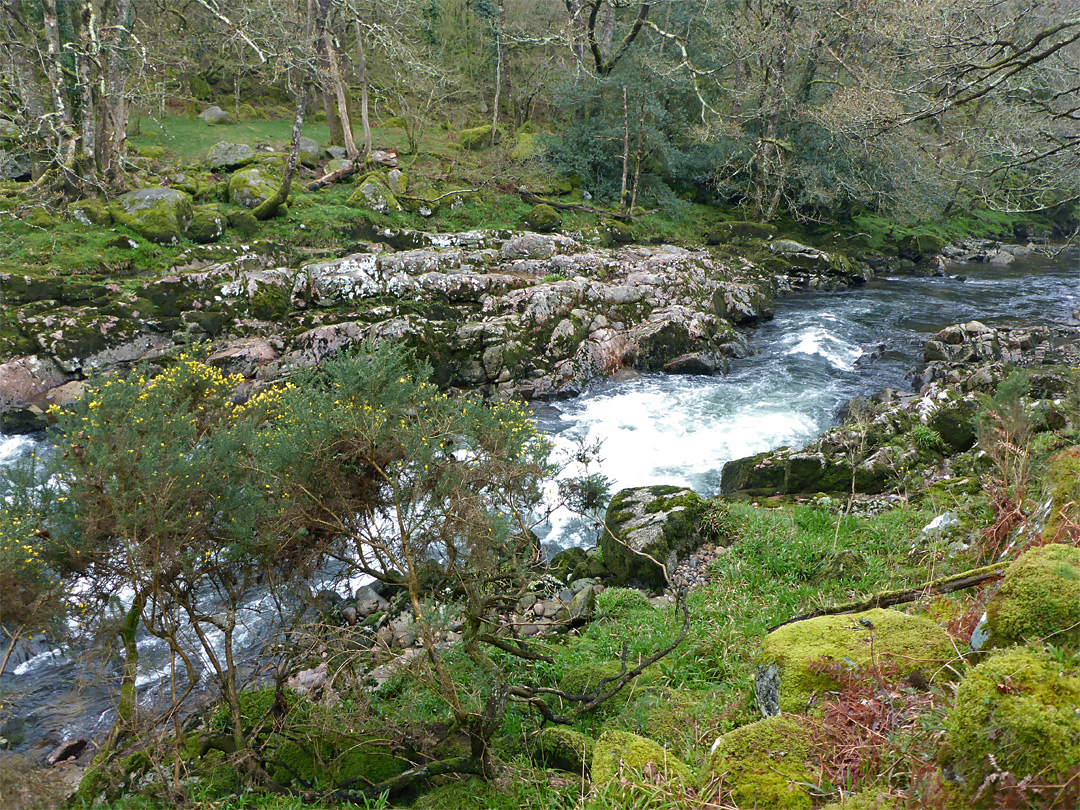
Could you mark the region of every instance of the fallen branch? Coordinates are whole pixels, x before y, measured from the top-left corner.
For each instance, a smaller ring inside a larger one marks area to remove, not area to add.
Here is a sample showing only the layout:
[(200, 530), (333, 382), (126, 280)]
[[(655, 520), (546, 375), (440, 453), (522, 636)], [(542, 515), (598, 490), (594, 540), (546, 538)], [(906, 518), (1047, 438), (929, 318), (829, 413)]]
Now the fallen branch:
[(865, 599), (832, 606), (795, 617), (769, 628), (768, 633), (790, 624), (826, 615), (837, 615), (860, 612), (876, 608), (883, 608), (913, 602), (926, 595), (951, 593), (980, 585), (989, 581), (1001, 579), (1009, 562), (1003, 561), (990, 565), (930, 581), (918, 587), (877, 593)]
[(403, 194), (395, 195), (400, 199), (404, 199), (424, 203), (432, 203), (440, 201), (447, 197), (460, 194), (465, 194), (478, 193), (481, 189), (464, 189), (450, 191), (433, 198), (417, 197)]
[(621, 220), (632, 220), (633, 216), (629, 213), (620, 213), (608, 210), (603, 210), (580, 204), (561, 203), (556, 201), (546, 200), (521, 187), (516, 187), (515, 190), (517, 194), (527, 201), (536, 204), (543, 204), (559, 210), (565, 210), (578, 211)]

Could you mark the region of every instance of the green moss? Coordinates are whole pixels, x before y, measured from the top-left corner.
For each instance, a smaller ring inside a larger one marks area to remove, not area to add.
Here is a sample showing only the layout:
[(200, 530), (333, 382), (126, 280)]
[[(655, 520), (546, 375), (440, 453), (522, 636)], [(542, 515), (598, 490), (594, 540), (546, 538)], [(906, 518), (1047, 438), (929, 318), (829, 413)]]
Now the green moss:
[[(1051, 659), (1046, 653), (1028, 648), (1017, 648), (993, 654), (968, 674), (961, 683), (948, 723), (947, 744), (942, 758), (957, 778), (962, 793), (970, 798), (993, 772), (1007, 771), (1017, 779), (1036, 775), (1040, 783), (1053, 785), (1080, 764), (1080, 673), (1075, 662), (1068, 666)], [(981, 802), (993, 804), (993, 786), (983, 793)]]
[(252, 210), (274, 195), (278, 189), (278, 181), (271, 177), (262, 167), (253, 167), (235, 172), (228, 180), (228, 194), (230, 202)]
[(870, 790), (865, 790), (847, 797), (841, 801), (828, 804), (819, 810), (894, 810), (897, 806), (897, 800), (888, 794)]
[(109, 211), (116, 222), (129, 228), (136, 233), (158, 244), (177, 244), (193, 220), (192, 201), (189, 195), (181, 191), (167, 188), (145, 188), (129, 192), (114, 200), (109, 207)]
[[(491, 145), (492, 139), (492, 125), (484, 125), (479, 127), (467, 129), (460, 131), (457, 142), (463, 149), (471, 151), (476, 151)], [(498, 134), (496, 134), (496, 141), (498, 138)]]
[(952, 641), (943, 629), (927, 619), (890, 610), (874, 609), (863, 613), (820, 617), (787, 625), (772, 632), (763, 641), (760, 663), (763, 667), (777, 666), (780, 680), (779, 706), (780, 712), (797, 713), (805, 711), (813, 695), (838, 688), (837, 681), (825, 674), (812, 671), (811, 664), (821, 661), (844, 662), (854, 667), (878, 664), (897, 668), (903, 675), (921, 671), (932, 677), (938, 674), (942, 664), (956, 657)]
[(711, 771), (719, 780), (735, 806), (782, 810), (800, 810), (812, 807), (812, 801), (803, 784), (815, 782), (811, 729), (806, 719), (780, 715), (741, 727), (721, 736), (712, 757)]
[(591, 662), (576, 666), (568, 670), (560, 680), (559, 686), (562, 691), (572, 695), (589, 695), (596, 691), (603, 679), (618, 677), (622, 670), (620, 664), (615, 662)]
[(1069, 524), (1080, 524), (1080, 447), (1072, 447), (1050, 459), (1047, 470), (1046, 478), (1051, 498), (1051, 511), (1044, 536), (1055, 537), (1060, 529)]
[(551, 206), (543, 203), (534, 206), (522, 218), (523, 225), (530, 230), (542, 233), (548, 233), (559, 229), (562, 225), (562, 216)]
[(693, 780), (690, 768), (656, 742), (628, 732), (611, 730), (603, 732), (595, 746), (591, 771), (593, 786), (601, 786), (623, 776), (633, 781), (635, 776), (640, 778), (649, 764), (665, 775), (668, 780), (687, 783)]
[(646, 597), (637, 590), (624, 588), (608, 588), (597, 596), (597, 613), (600, 618), (625, 619), (636, 611), (652, 611), (652, 607)]
[(214, 206), (198, 206), (193, 209), (193, 216), (191, 224), (188, 230), (188, 237), (200, 244), (205, 244), (216, 242), (224, 234), (228, 224), (227, 218)]
[(592, 762), (595, 744), (592, 739), (581, 733), (562, 726), (549, 725), (538, 732), (533, 741), (533, 757), (540, 765), (574, 773), (588, 772)]
[(987, 605), (987, 618), (991, 644), (996, 647), (1008, 647), (1030, 639), (1051, 637), (1055, 645), (1075, 645), (1080, 643), (1080, 548), (1059, 544), (1051, 544), (1027, 551), (1008, 567), (1002, 586)]

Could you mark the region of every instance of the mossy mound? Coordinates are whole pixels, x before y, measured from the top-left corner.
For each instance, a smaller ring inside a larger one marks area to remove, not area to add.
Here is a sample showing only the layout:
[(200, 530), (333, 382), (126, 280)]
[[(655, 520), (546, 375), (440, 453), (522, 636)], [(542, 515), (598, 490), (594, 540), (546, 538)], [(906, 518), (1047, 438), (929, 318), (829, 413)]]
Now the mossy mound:
[(1001, 587), (987, 605), (987, 623), (992, 647), (1006, 647), (1022, 643), (1026, 640), (1051, 637), (1055, 645), (1077, 645), (1080, 641), (1080, 548), (1059, 544), (1051, 544), (1027, 551), (1008, 567)]
[(819, 617), (787, 625), (772, 632), (764, 639), (756, 687), (759, 706), (768, 714), (805, 712), (815, 695), (838, 688), (836, 680), (825, 673), (815, 672), (812, 666), (816, 662), (837, 662), (853, 668), (874, 665), (905, 675), (921, 672), (931, 679), (936, 676), (943, 664), (956, 656), (953, 643), (944, 630), (928, 619), (891, 610), (874, 609), (863, 613)]
[[(960, 685), (948, 725), (948, 737), (941, 759), (957, 780), (961, 793), (970, 800), (992, 773), (1007, 771), (1019, 780), (1036, 774), (1041, 784), (1054, 785), (1080, 764), (1080, 672), (1075, 663), (1064, 665), (1043, 652), (1028, 648), (1015, 648), (993, 654), (965, 676)], [(992, 806), (994, 790), (992, 785), (980, 798), (981, 803)]]
[(562, 691), (572, 695), (588, 695), (594, 693), (600, 685), (601, 681), (607, 678), (617, 678), (622, 671), (621, 664), (614, 662), (591, 662), (572, 667), (560, 679), (559, 686)]
[[(473, 151), (479, 150), (492, 145), (492, 132), (493, 128), (490, 124), (462, 130), (458, 136), (458, 143), (463, 149)], [(497, 132), (494, 139), (497, 143), (499, 136)]]
[(863, 791), (852, 795), (838, 802), (834, 802), (824, 806), (819, 810), (894, 810), (898, 805), (896, 799), (887, 794), (879, 793), (875, 791)]
[(177, 244), (191, 223), (193, 215), (191, 196), (181, 191), (160, 186), (132, 191), (120, 196), (110, 204), (109, 211), (113, 220), (152, 241), (161, 244)]
[(392, 212), (399, 212), (403, 210), (402, 206), (378, 174), (373, 173), (362, 179), (348, 200), (349, 206), (371, 210), (380, 214), (386, 214)]
[(633, 781), (635, 776), (640, 778), (648, 766), (665, 776), (667, 780), (688, 783), (692, 781), (692, 774), (689, 767), (656, 742), (628, 732), (611, 730), (603, 733), (595, 745), (591, 770), (593, 786), (601, 786), (623, 776)]
[(813, 801), (803, 785), (815, 781), (811, 728), (806, 718), (779, 715), (738, 728), (719, 738), (711, 759), (711, 771), (720, 781), (723, 790), (737, 807), (784, 810), (809, 810)]
[(1080, 447), (1072, 447), (1051, 458), (1047, 470), (1046, 479), (1050, 486), (1051, 498), (1051, 514), (1047, 522), (1045, 536), (1053, 537), (1067, 525), (1080, 523)]
[(101, 200), (92, 199), (80, 201), (69, 208), (70, 215), (77, 221), (85, 225), (93, 225), (101, 227), (109, 227), (112, 223), (112, 217), (105, 203)]
[(558, 230), (562, 225), (562, 217), (552, 206), (545, 204), (537, 204), (522, 217), (522, 224), (530, 230), (540, 233), (546, 233)]
[(568, 728), (560, 726), (548, 726), (538, 732), (533, 741), (532, 751), (534, 760), (542, 766), (579, 774), (588, 773), (591, 766), (595, 744), (593, 740), (585, 735)]
[(205, 244), (216, 242), (224, 233), (228, 224), (227, 218), (214, 206), (199, 206), (193, 209), (193, 218), (188, 230), (188, 237), (200, 244)]
[(228, 184), (228, 195), (231, 203), (253, 210), (274, 195), (278, 189), (278, 182), (264, 169), (260, 167), (251, 167), (234, 173), (230, 178)]

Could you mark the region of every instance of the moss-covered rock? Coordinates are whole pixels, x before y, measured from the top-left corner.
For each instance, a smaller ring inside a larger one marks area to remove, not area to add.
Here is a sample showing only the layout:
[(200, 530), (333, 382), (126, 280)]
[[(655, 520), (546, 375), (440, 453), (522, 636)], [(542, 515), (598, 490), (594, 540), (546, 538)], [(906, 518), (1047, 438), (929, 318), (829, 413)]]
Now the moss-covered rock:
[(939, 253), (944, 248), (944, 241), (936, 235), (924, 233), (911, 235), (901, 240), (898, 246), (900, 256), (907, 259), (916, 260)]
[(1050, 459), (1047, 470), (1046, 479), (1051, 494), (1051, 511), (1044, 536), (1053, 538), (1067, 525), (1080, 523), (1080, 447), (1073, 447), (1063, 451)]
[(611, 679), (618, 678), (622, 671), (621, 665), (616, 662), (590, 662), (570, 668), (562, 677), (559, 682), (559, 687), (563, 692), (573, 695), (589, 695), (594, 693), (605, 679)]
[[(965, 676), (958, 689), (956, 701), (948, 721), (948, 736), (941, 758), (947, 770), (956, 780), (963, 796), (970, 799), (994, 772), (1007, 771), (1018, 780), (1037, 775), (1039, 783), (1053, 785), (1080, 766), (1080, 674), (1075, 663), (1067, 665), (1052, 659), (1045, 653), (1028, 648), (1015, 648), (993, 654)], [(980, 804), (994, 805), (994, 787), (991, 783), (981, 795)]]
[[(492, 126), (490, 124), (480, 126), (475, 128), (465, 129), (460, 132), (458, 138), (458, 144), (464, 149), (471, 151), (479, 150), (487, 147), (492, 144)], [(497, 132), (494, 140), (498, 141), (499, 135)]]
[(229, 202), (252, 210), (260, 205), (276, 193), (279, 185), (278, 181), (269, 174), (267, 170), (261, 167), (251, 167), (234, 173), (229, 179), (228, 186)]
[(591, 767), (595, 744), (591, 738), (581, 733), (563, 726), (548, 725), (535, 735), (533, 740), (532, 753), (534, 760), (543, 766), (580, 774), (587, 773)]
[(956, 656), (953, 643), (945, 631), (928, 619), (891, 610), (875, 609), (863, 613), (819, 617), (787, 625), (772, 632), (763, 641), (756, 686), (758, 705), (765, 714), (806, 712), (814, 696), (838, 688), (836, 680), (827, 674), (813, 671), (815, 662), (835, 662), (854, 668), (875, 664), (907, 676), (919, 671), (931, 680), (938, 675), (943, 664)]
[(228, 225), (228, 220), (216, 206), (198, 206), (193, 209), (193, 218), (188, 230), (188, 237), (200, 244), (205, 244), (216, 242), (224, 233)]
[(864, 790), (849, 796), (838, 802), (832, 802), (819, 809), (821, 810), (895, 810), (898, 806), (897, 800), (890, 795), (873, 790)]
[(687, 783), (692, 782), (692, 774), (688, 766), (678, 759), (659, 744), (649, 739), (624, 731), (609, 730), (604, 732), (595, 744), (591, 770), (593, 784), (598, 787), (621, 777), (634, 781), (636, 777), (640, 779), (647, 767), (653, 768), (671, 781)]
[(661, 566), (666, 567), (669, 575), (680, 561), (700, 547), (704, 539), (698, 525), (704, 509), (704, 501), (690, 489), (662, 485), (621, 490), (613, 498), (606, 513), (605, 526), (600, 542), (605, 564), (616, 582), (622, 584), (639, 581), (650, 587), (662, 587), (667, 583)]
[(358, 208), (367, 209), (380, 214), (386, 214), (392, 212), (399, 212), (404, 210), (396, 197), (377, 174), (373, 173), (361, 180), (348, 200), (348, 205)]
[(239, 212), (234, 211), (229, 213), (227, 219), (229, 227), (234, 229), (245, 236), (253, 236), (259, 231), (259, 222), (250, 212), (244, 211)]
[(181, 191), (172, 188), (152, 187), (132, 191), (120, 196), (109, 205), (109, 212), (114, 220), (149, 240), (162, 244), (177, 244), (191, 223), (193, 215), (191, 196)]
[(809, 810), (813, 802), (804, 784), (815, 782), (815, 776), (811, 726), (806, 718), (778, 715), (736, 729), (720, 737), (711, 758), (711, 772), (719, 781), (734, 806), (769, 810)]
[(734, 241), (757, 240), (767, 240), (774, 239), (779, 235), (776, 226), (770, 224), (747, 221), (731, 221), (718, 224), (710, 233), (707, 241), (711, 244), (722, 244)]
[(97, 199), (87, 199), (74, 204), (69, 208), (70, 215), (77, 221), (85, 225), (92, 225), (102, 227), (109, 227), (112, 223), (112, 217), (105, 202)]
[(523, 225), (530, 230), (540, 233), (546, 233), (558, 230), (562, 224), (561, 215), (552, 206), (545, 204), (538, 204), (529, 210), (522, 218)]
[(301, 137), (299, 141), (299, 152), (298, 159), (301, 165), (311, 168), (314, 168), (318, 166), (321, 149), (317, 141), (308, 137)]
[(987, 605), (986, 614), (991, 646), (1004, 647), (1021, 644), (1026, 640), (1048, 638), (1056, 645), (1080, 645), (1080, 547), (1058, 544), (1051, 544), (1027, 551), (1008, 567), (1001, 587)]
[(226, 142), (219, 142), (211, 148), (205, 161), (207, 167), (216, 170), (234, 170), (248, 165), (255, 161), (256, 157), (255, 151), (250, 145)]

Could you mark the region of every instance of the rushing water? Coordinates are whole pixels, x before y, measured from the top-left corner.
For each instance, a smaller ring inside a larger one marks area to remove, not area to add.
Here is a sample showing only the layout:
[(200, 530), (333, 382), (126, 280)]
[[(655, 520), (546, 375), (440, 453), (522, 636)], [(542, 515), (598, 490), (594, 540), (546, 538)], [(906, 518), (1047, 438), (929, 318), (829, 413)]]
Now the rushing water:
[[(601, 443), (602, 471), (611, 481), (612, 489), (660, 483), (686, 485), (709, 495), (718, 491), (723, 463), (780, 446), (804, 444), (835, 424), (839, 413), (852, 398), (869, 396), (888, 387), (907, 389), (928, 336), (950, 324), (977, 319), (992, 325), (1069, 322), (1080, 305), (1080, 251), (1070, 250), (1053, 257), (1029, 256), (1004, 267), (977, 264), (952, 266), (949, 278), (887, 277), (841, 292), (802, 293), (778, 301), (776, 317), (751, 331), (752, 357), (734, 361), (727, 376), (692, 377), (655, 374), (604, 384), (576, 399), (538, 408), (538, 421), (560, 448), (571, 449), (578, 443)], [(591, 543), (595, 530), (558, 512), (548, 530), (540, 533), (550, 549)]]
[[(752, 357), (733, 362), (729, 375), (717, 377), (647, 375), (602, 385), (574, 400), (538, 407), (537, 420), (563, 450), (581, 441), (602, 443), (602, 470), (614, 488), (657, 483), (685, 484), (707, 494), (717, 491), (724, 462), (783, 445), (805, 443), (831, 426), (848, 400), (890, 387), (908, 388), (910, 371), (919, 363), (926, 336), (949, 324), (976, 319), (992, 324), (1066, 323), (1080, 304), (1080, 252), (1073, 250), (1051, 258), (1032, 256), (1005, 267), (970, 265), (953, 267), (950, 272), (968, 276), (964, 282), (951, 278), (885, 278), (842, 292), (798, 294), (778, 301), (776, 317), (751, 331)], [(0, 702), (14, 702), (27, 738), (85, 736), (105, 730), (113, 720), (112, 698), (99, 679), (83, 689), (71, 688), (85, 668), (57, 651), (46, 651), (17, 666), (0, 681)], [(550, 549), (593, 542), (596, 531), (558, 512), (541, 534)], [(141, 698), (150, 699), (162, 686), (161, 676), (167, 656), (154, 639), (139, 643), (147, 666), (139, 681)], [(37, 446), (32, 439), (0, 435), (0, 466)], [(247, 634), (251, 653), (268, 630), (260, 625), (257, 599), (242, 613), (253, 622)], [(20, 729), (9, 725), (7, 737)]]

